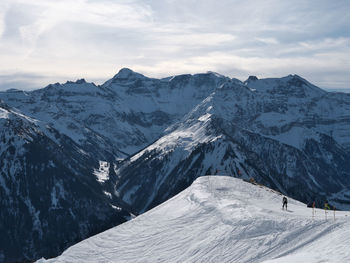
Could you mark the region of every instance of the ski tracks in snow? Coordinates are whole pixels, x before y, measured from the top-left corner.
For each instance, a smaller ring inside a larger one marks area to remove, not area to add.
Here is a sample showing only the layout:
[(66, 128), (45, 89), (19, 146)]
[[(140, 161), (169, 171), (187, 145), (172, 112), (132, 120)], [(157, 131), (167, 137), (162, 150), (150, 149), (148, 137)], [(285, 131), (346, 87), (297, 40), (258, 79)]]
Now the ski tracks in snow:
[[(268, 201), (265, 205), (278, 207), (274, 209), (253, 206), (247, 199), (242, 199), (242, 193), (249, 195), (260, 197), (265, 195), (258, 192), (251, 193), (249, 187), (241, 189), (236, 196), (234, 187), (231, 188), (223, 184), (225, 180), (216, 181), (208, 179), (208, 185), (200, 184), (196, 187), (202, 188), (197, 192), (194, 185), (192, 192), (189, 196), (189, 200), (206, 211), (206, 213), (214, 213), (221, 223), (231, 227), (227, 240), (224, 241), (230, 244), (231, 249), (235, 251), (241, 251), (241, 253), (228, 253), (237, 255), (235, 257), (222, 259), (226, 262), (260, 262), (267, 259), (284, 257), (306, 247), (334, 231), (342, 226), (345, 222), (333, 222), (333, 219), (327, 221), (321, 212), (319, 217), (314, 219), (305, 213), (294, 213), (291, 209), (287, 215), (286, 212), (279, 209), (279, 202), (272, 204)], [(274, 192), (269, 189), (261, 187), (260, 191), (267, 191)], [(257, 219), (257, 211), (263, 212)], [(218, 185), (211, 185), (210, 182), (220, 183)], [(207, 191), (207, 197), (202, 193)], [(253, 255), (250, 259), (247, 253)], [(252, 198), (253, 204), (256, 199)], [(200, 196), (195, 195), (200, 192)], [(248, 250), (256, 250), (251, 252)]]

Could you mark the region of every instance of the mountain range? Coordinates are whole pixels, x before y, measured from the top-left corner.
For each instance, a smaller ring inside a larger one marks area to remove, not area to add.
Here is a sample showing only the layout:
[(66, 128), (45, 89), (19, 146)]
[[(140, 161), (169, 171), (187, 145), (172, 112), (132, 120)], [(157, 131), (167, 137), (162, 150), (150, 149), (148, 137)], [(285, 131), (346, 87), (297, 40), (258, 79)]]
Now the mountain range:
[(0, 198), (1, 220), (0, 257), (4, 262), (21, 261), (56, 256), (69, 246), (84, 238), (121, 223), (160, 204), (189, 186), (196, 178), (208, 174), (218, 174), (250, 179), (304, 202), (316, 201), (320, 207), (326, 199), (339, 209), (350, 209), (350, 201), (350, 94), (323, 91), (297, 75), (291, 75), (281, 78), (259, 79), (251, 75), (245, 82), (212, 72), (192, 75), (188, 74), (159, 79), (150, 78), (125, 68), (102, 85), (87, 82), (83, 79), (71, 82), (51, 84), (42, 89), (32, 91), (10, 90), (0, 93)]

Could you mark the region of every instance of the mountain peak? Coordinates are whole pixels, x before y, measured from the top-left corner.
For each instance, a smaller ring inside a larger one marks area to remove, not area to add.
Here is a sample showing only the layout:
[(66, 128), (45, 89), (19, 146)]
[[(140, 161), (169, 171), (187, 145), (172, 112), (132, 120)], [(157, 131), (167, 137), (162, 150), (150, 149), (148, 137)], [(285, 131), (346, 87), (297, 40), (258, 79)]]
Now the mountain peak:
[(86, 83), (86, 81), (83, 77), (82, 79), (79, 79), (74, 83), (78, 84), (82, 84)]
[(296, 74), (291, 74), (286, 77), (286, 78), (289, 84), (293, 85), (297, 87), (301, 87), (301, 86), (305, 85), (309, 86), (311, 84), (308, 81)]
[(258, 79), (256, 76), (252, 75), (248, 77), (248, 79), (243, 83), (251, 82), (259, 80)]
[(79, 79), (75, 81), (68, 81), (64, 84), (83, 84), (87, 83), (85, 79), (83, 78), (81, 79)]
[(141, 79), (146, 78), (145, 76), (139, 73), (135, 72), (132, 70), (128, 68), (121, 68), (118, 73), (112, 78), (115, 79)]
[(225, 78), (227, 77), (223, 75), (213, 71), (207, 71), (207, 74), (211, 74), (217, 77), (221, 78)]

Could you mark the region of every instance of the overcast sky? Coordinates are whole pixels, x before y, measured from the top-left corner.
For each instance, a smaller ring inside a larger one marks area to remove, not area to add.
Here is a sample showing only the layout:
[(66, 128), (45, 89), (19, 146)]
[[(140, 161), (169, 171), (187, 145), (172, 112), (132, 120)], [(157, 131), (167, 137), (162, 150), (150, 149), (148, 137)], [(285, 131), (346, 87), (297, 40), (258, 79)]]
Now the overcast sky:
[(110, 78), (123, 67), (128, 67), (147, 76), (154, 77), (164, 77), (177, 74), (212, 71), (244, 80), (250, 75), (256, 75), (260, 78), (284, 76), (290, 74), (298, 74), (319, 86), (325, 88), (350, 88), (350, 1), (346, 0), (319, 1), (275, 0), (254, 1), (202, 0), (124, 0), (57, 0), (0, 0), (0, 89), (14, 88), (27, 89), (43, 87), (50, 83), (82, 78), (99, 84)]

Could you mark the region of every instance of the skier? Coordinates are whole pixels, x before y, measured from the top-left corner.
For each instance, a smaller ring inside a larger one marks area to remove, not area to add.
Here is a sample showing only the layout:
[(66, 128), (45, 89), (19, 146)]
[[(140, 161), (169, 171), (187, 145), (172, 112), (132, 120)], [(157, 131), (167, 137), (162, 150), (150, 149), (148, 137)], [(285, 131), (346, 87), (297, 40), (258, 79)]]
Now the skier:
[(330, 210), (330, 207), (327, 200), (326, 199), (324, 206), (325, 211), (326, 210)]
[(282, 207), (283, 211), (285, 206), (287, 211), (287, 204), (288, 202), (286, 197), (284, 196), (282, 201), (283, 205)]

